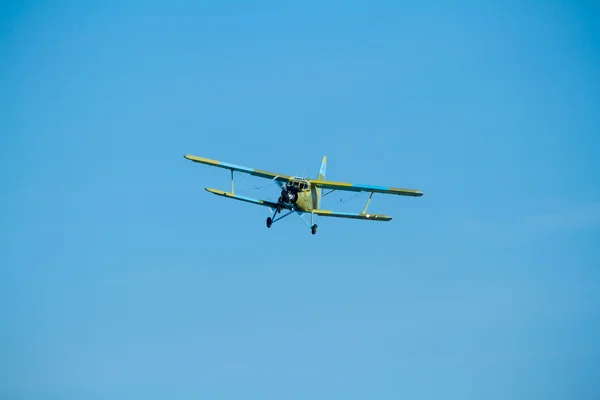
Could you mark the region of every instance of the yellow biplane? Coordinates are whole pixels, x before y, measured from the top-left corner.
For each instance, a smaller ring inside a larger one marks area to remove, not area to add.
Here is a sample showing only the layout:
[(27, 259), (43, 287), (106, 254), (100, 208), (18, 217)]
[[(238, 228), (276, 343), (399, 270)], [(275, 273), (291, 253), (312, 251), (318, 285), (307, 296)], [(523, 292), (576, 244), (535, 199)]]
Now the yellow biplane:
[[(280, 174), (191, 155), (184, 155), (186, 159), (211, 166), (227, 169), (231, 171), (231, 179), (232, 183), (231, 192), (210, 188), (205, 189), (211, 193), (229, 198), (269, 207), (273, 212), (273, 216), (267, 218), (266, 224), (269, 229), (274, 222), (278, 221), (295, 212), (301, 215), (305, 213), (311, 213), (311, 224), (305, 221), (310, 228), (313, 235), (317, 232), (317, 226), (314, 222), (314, 215), (329, 217), (347, 218), (376, 221), (391, 221), (391, 217), (386, 215), (366, 213), (374, 193), (391, 194), (416, 197), (423, 196), (422, 192), (417, 190), (336, 182), (325, 180), (327, 160), (323, 157), (317, 180)], [(263, 178), (270, 179), (278, 184), (282, 190), (277, 202), (256, 199), (236, 194), (234, 190), (234, 175), (235, 171)], [(361, 213), (336, 212), (320, 208), (322, 197), (334, 191), (371, 192), (365, 207)], [(276, 216), (283, 210), (289, 210), (284, 215)], [(330, 191), (322, 195), (323, 189)]]

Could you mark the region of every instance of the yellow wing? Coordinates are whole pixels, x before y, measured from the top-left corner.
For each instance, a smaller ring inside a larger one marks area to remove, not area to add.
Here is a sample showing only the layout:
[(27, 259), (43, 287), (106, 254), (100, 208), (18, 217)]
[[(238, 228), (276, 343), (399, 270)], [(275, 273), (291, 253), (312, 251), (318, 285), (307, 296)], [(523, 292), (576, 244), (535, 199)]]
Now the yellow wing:
[[(211, 188), (206, 188), (205, 190), (216, 195), (220, 196), (250, 203), (264, 206), (273, 209), (277, 209), (278, 205), (277, 203), (265, 200), (251, 198), (246, 196), (238, 195), (230, 192), (226, 192), (222, 190)], [(279, 205), (284, 209), (291, 210), (290, 206), (286, 204)]]
[(310, 184), (319, 188), (337, 190), (359, 192), (370, 192), (408, 196), (418, 197), (423, 195), (422, 191), (411, 189), (396, 188), (379, 186), (355, 184), (349, 183), (318, 180), (310, 180)]
[(320, 216), (329, 217), (345, 218), (378, 221), (389, 221), (393, 218), (391, 216), (379, 214), (355, 213), (337, 212), (329, 210), (322, 210), (313, 210), (313, 213)]
[[(420, 190), (397, 188), (388, 187), (356, 184), (341, 182), (328, 181), (316, 179), (317, 180), (310, 180), (310, 184), (318, 188), (357, 192), (370, 192), (418, 197), (424, 195)], [(183, 155), (186, 159), (211, 166), (237, 171), (245, 173), (262, 178), (266, 178), (285, 183), (289, 181), (292, 177), (285, 174), (279, 174), (267, 171), (234, 164), (191, 155)]]
[(283, 182), (288, 182), (291, 178), (290, 176), (282, 174), (277, 174), (275, 173), (234, 164), (206, 158), (190, 155), (183, 155), (186, 159), (211, 166), (228, 169), (233, 171), (237, 171), (264, 178), (272, 179), (276, 181)]

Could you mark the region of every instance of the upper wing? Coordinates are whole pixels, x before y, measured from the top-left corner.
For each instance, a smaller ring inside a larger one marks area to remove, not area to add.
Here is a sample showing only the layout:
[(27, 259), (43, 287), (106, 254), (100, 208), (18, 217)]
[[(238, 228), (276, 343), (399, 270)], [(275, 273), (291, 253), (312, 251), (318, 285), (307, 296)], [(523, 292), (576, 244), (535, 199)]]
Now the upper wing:
[(310, 180), (310, 184), (320, 188), (337, 190), (359, 192), (370, 192), (399, 195), (419, 197), (423, 195), (422, 191), (411, 189), (395, 188), (378, 186), (354, 184), (350, 183), (316, 180)]
[(196, 162), (208, 165), (232, 170), (233, 171), (237, 171), (264, 178), (272, 179), (281, 182), (288, 182), (291, 177), (287, 175), (274, 173), (258, 169), (251, 168), (211, 159), (190, 155), (184, 155), (184, 158)]

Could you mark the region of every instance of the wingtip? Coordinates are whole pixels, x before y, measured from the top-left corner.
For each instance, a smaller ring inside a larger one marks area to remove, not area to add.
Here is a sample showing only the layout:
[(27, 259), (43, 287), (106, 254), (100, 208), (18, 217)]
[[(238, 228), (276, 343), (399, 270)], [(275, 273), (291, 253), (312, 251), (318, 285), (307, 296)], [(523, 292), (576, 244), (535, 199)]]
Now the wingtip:
[(184, 156), (183, 157), (188, 160), (195, 162), (202, 162), (200, 161), (204, 158), (190, 154), (184, 154)]

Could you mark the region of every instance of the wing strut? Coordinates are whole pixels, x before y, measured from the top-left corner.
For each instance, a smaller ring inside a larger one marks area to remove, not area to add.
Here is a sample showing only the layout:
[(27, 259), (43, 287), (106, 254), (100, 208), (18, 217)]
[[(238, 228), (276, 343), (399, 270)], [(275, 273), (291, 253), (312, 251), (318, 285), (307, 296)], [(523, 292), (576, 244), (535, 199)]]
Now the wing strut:
[(235, 170), (231, 169), (231, 179), (232, 189), (231, 193), (234, 194), (235, 194), (234, 187), (234, 171)]
[(374, 193), (374, 191), (372, 191), (368, 199), (365, 207), (362, 213), (362, 214), (366, 214), (368, 208), (372, 197)]

